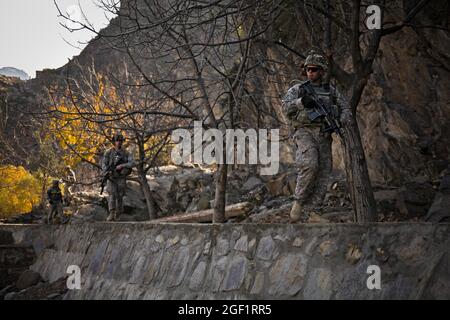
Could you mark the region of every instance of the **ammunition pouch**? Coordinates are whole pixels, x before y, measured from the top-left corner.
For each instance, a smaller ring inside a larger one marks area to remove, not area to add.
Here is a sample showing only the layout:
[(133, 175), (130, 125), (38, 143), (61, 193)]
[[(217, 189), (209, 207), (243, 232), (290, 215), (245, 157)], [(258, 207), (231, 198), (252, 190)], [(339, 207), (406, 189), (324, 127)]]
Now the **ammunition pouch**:
[(132, 169), (130, 168), (123, 168), (119, 171), (119, 175), (122, 176), (127, 176), (131, 174), (132, 173)]

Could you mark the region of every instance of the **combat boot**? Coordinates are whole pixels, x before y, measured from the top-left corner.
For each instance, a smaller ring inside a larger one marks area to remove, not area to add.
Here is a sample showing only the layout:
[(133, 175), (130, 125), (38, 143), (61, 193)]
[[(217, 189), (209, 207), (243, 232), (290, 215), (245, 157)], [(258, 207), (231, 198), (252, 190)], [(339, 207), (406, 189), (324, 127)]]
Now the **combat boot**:
[(116, 217), (115, 210), (111, 210), (106, 220), (107, 221), (114, 221)]
[(299, 201), (297, 200), (295, 200), (291, 210), (290, 213), (290, 222), (293, 223), (299, 222), (301, 218), (303, 213), (303, 208)]

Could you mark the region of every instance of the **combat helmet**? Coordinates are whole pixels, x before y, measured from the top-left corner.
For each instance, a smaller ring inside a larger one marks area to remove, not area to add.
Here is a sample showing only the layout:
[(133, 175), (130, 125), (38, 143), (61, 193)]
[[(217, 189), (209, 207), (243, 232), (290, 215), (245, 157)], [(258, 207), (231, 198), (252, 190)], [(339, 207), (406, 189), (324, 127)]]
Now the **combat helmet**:
[(327, 69), (327, 61), (325, 57), (317, 52), (313, 50), (311, 50), (305, 60), (304, 67), (306, 67), (309, 65), (314, 65), (319, 66), (324, 70), (326, 71)]
[(122, 141), (122, 143), (125, 139), (123, 135), (119, 132), (118, 132), (114, 134), (112, 138), (112, 142), (114, 143), (116, 141)]

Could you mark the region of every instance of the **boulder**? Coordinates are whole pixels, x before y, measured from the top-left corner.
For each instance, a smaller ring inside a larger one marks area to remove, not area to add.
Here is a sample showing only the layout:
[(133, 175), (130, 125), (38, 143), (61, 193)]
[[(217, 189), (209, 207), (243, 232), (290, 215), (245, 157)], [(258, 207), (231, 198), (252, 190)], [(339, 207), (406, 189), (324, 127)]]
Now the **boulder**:
[(63, 297), (60, 296), (62, 295), (58, 293), (53, 293), (49, 295), (46, 298), (46, 299), (51, 300), (59, 300)]
[(25, 270), (20, 276), (16, 283), (16, 288), (20, 290), (22, 290), (30, 287), (35, 285), (41, 280), (42, 280), (41, 276), (37, 272), (30, 270)]
[(247, 179), (247, 180), (242, 186), (242, 190), (245, 191), (249, 191), (254, 189), (258, 186), (262, 184), (262, 181), (258, 177), (252, 176), (251, 177)]
[(11, 292), (7, 293), (4, 297), (4, 300), (14, 300), (16, 297), (18, 293), (16, 292)]
[(178, 187), (178, 181), (173, 177), (166, 177), (169, 179), (164, 179), (157, 181), (151, 181), (150, 184), (153, 196), (154, 199), (159, 209), (163, 213), (171, 212), (175, 211), (179, 211), (176, 200), (176, 195)]
[(146, 204), (141, 192), (137, 192), (136, 190), (129, 188), (128, 187), (123, 198), (124, 213), (128, 214), (132, 214), (137, 212), (139, 211), (146, 210)]
[(418, 218), (424, 218), (428, 211), (431, 205), (434, 198), (436, 192), (433, 187), (430, 183), (422, 183), (412, 182), (408, 183), (400, 188), (398, 196), (396, 203), (396, 207), (398, 211), (403, 219)]
[(442, 179), (440, 184), (438, 193), (437, 193), (429, 210), (425, 219), (426, 221), (433, 222), (450, 222), (450, 175), (445, 175)]
[(266, 185), (261, 185), (256, 188), (250, 191), (243, 196), (241, 201), (244, 201), (251, 202), (257, 206), (261, 205), (266, 199), (269, 194), (268, 189), (267, 191)]
[(75, 218), (80, 218), (86, 221), (105, 221), (108, 215), (107, 210), (103, 207), (96, 204), (85, 204), (80, 206), (79, 206), (74, 215)]
[(282, 175), (271, 180), (266, 183), (266, 187), (272, 197), (275, 197), (283, 195), (283, 191), (284, 181), (286, 174), (282, 174)]
[(294, 193), (296, 184), (296, 180), (297, 176), (295, 172), (286, 172), (271, 180), (266, 183), (266, 187), (272, 197), (283, 196), (290, 196)]
[(90, 204), (93, 203), (99, 205), (103, 204), (103, 198), (100, 194), (100, 190), (92, 190), (90, 191), (82, 191), (75, 193), (71, 196), (71, 204), (74, 205)]
[(201, 194), (198, 200), (197, 207), (197, 208), (199, 211), (209, 209), (210, 207), (210, 201), (212, 197), (209, 193), (205, 192)]
[(159, 167), (159, 173), (154, 175), (147, 176), (153, 195), (155, 201), (162, 215), (169, 213), (191, 210), (196, 211), (199, 200), (202, 209), (208, 205), (201, 194), (207, 192), (208, 188), (213, 184), (213, 174), (208, 170), (204, 170), (200, 168), (183, 168), (171, 166)]
[(9, 285), (0, 290), (0, 300), (3, 300), (6, 295), (11, 292), (15, 289), (15, 286), (13, 285)]
[(397, 210), (396, 206), (397, 200), (398, 196), (399, 198), (399, 193), (398, 189), (390, 189), (386, 190), (378, 190), (374, 192), (374, 197), (377, 205), (377, 209), (380, 216), (381, 217), (387, 216), (387, 215), (395, 213)]
[(7, 230), (0, 230), (0, 245), (9, 245), (14, 243), (14, 238), (13, 240), (12, 232)]

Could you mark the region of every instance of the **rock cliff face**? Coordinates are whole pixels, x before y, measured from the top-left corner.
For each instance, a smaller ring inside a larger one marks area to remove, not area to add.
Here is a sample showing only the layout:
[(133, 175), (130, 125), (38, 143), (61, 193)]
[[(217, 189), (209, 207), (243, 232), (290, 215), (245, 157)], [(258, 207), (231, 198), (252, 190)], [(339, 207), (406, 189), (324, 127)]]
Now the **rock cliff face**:
[(380, 55), (376, 62), (372, 79), (364, 93), (364, 97), (359, 108), (359, 123), (362, 134), (371, 177), (375, 183), (386, 184), (397, 184), (416, 180), (420, 177), (431, 180), (438, 178), (440, 173), (448, 166), (450, 146), (448, 139), (450, 132), (450, 93), (449, 57), (435, 57), (433, 52), (444, 50), (449, 51), (450, 39), (448, 33), (437, 31), (431, 34), (431, 39), (441, 39), (434, 46), (424, 41), (421, 35), (408, 27), (401, 32), (390, 36), (383, 40), (380, 50)]
[(0, 116), (1, 120), (0, 125), (0, 164), (5, 164), (24, 165), (34, 170), (30, 155), (37, 150), (38, 145), (35, 133), (39, 127), (39, 123), (29, 114), (40, 109), (37, 101), (35, 93), (27, 87), (27, 83), (15, 77), (7, 77), (0, 74)]
[[(375, 62), (373, 75), (365, 90), (359, 108), (358, 119), (363, 140), (371, 177), (374, 184), (391, 185), (398, 185), (419, 179), (432, 180), (438, 179), (440, 173), (449, 165), (450, 143), (450, 74), (450, 43), (449, 32), (445, 30), (406, 27), (400, 31), (383, 39)], [(287, 52), (282, 48), (271, 45), (260, 45), (254, 52), (268, 59), (273, 58), (286, 64), (281, 69), (262, 72), (255, 95), (262, 95), (260, 103), (267, 107), (269, 114), (281, 115), (280, 100), (289, 86), (289, 81), (300, 78), (299, 70)], [(126, 55), (108, 49), (103, 40), (97, 38), (92, 41), (76, 59), (80, 65), (86, 67), (93, 61), (100, 72), (110, 72), (117, 63), (128, 64)], [(425, 8), (416, 19), (417, 25), (445, 24), (445, 10), (438, 11), (439, 2), (445, 9), (449, 5), (444, 1), (440, 1)], [(39, 73), (36, 80), (32, 80), (34, 88), (56, 82), (65, 76), (68, 66), (56, 70)], [(409, 2), (399, 3), (399, 12), (408, 10)], [(335, 163), (337, 167), (342, 166), (338, 150), (335, 154)], [(106, 34), (114, 32), (116, 26), (112, 25), (102, 31)], [(275, 75), (270, 76), (271, 81), (265, 81), (269, 71)], [(284, 159), (290, 159), (289, 154), (284, 154)], [(303, 48), (300, 42), (297, 49)], [(289, 148), (283, 147), (289, 153)]]

